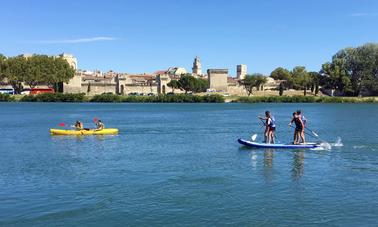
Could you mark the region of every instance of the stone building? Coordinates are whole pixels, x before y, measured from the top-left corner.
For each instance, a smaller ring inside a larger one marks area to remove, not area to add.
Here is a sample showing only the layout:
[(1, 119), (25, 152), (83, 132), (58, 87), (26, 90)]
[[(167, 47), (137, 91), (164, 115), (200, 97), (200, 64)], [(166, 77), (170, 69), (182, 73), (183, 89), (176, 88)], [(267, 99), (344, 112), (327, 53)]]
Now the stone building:
[(245, 77), (247, 74), (247, 65), (241, 64), (242, 65), (237, 65), (237, 79), (241, 80), (244, 79), (245, 79)]
[(227, 92), (228, 90), (228, 69), (208, 69), (207, 72), (208, 74), (209, 88), (219, 92)]

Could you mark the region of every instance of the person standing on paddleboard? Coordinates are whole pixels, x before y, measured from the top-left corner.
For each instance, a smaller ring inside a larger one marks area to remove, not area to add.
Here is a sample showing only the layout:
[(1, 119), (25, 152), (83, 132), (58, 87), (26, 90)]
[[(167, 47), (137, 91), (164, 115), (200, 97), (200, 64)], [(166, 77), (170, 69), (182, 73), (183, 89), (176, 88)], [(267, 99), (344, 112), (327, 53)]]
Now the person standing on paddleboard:
[(307, 119), (302, 115), (301, 110), (297, 110), (296, 113), (301, 120), (302, 120), (303, 124), (303, 129), (300, 135), (301, 142), (304, 143), (305, 143), (305, 130), (307, 122)]
[(264, 121), (265, 130), (264, 135), (265, 140), (264, 143), (275, 143), (275, 129), (276, 131), (275, 118), (271, 115), (270, 111), (266, 111), (265, 113), (265, 117), (263, 117), (259, 116), (258, 118)]
[(299, 144), (299, 141), (301, 137), (301, 134), (304, 133), (304, 125), (302, 120), (300, 116), (295, 111), (293, 114), (293, 117), (290, 123), (289, 124), (290, 127), (294, 121), (295, 125), (294, 138), (293, 144)]

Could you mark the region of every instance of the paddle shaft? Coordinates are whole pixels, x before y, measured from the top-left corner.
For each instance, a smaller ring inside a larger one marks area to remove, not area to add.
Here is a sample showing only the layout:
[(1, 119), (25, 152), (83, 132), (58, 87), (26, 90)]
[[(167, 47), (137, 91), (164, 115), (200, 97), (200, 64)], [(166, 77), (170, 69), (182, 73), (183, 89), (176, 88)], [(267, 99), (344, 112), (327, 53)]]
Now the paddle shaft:
[[(315, 136), (311, 134), (306, 132), (305, 130), (304, 132), (305, 134), (310, 136), (314, 138), (317, 138), (318, 140), (318, 137), (315, 137)], [(290, 127), (295, 128), (293, 125), (289, 125)]]

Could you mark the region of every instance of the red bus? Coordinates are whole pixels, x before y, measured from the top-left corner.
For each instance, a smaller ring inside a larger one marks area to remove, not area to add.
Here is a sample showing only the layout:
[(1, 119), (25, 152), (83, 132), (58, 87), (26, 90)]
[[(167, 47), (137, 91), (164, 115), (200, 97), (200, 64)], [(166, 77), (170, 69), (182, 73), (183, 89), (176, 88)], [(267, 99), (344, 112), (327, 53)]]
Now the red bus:
[(50, 88), (33, 88), (32, 90), (31, 88), (30, 94), (32, 95), (46, 93), (55, 93), (54, 89)]

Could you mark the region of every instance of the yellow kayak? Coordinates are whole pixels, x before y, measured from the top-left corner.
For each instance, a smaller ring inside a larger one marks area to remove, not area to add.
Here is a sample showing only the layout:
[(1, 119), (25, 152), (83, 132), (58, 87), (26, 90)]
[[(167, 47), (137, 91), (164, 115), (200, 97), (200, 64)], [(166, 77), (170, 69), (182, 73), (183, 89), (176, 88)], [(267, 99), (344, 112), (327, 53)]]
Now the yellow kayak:
[(92, 129), (90, 130), (72, 130), (54, 129), (50, 129), (50, 133), (53, 135), (113, 135), (118, 134), (118, 129), (112, 128), (105, 128), (107, 129), (97, 130)]

